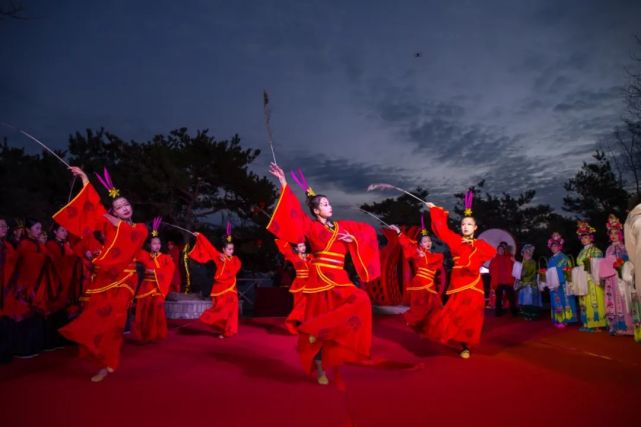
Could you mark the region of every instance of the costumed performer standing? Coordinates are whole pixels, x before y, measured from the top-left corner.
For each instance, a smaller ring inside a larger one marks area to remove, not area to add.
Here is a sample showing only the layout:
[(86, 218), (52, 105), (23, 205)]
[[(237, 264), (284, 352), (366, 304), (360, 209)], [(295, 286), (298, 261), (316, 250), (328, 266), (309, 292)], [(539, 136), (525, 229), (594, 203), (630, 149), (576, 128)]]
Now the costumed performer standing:
[(592, 271), (594, 266), (599, 264), (592, 264), (592, 258), (603, 258), (603, 252), (593, 244), (595, 229), (585, 221), (578, 221), (577, 226), (577, 234), (583, 247), (577, 256), (576, 260), (577, 266), (582, 266), (588, 274), (586, 275), (587, 281), (587, 294), (579, 296), (579, 301), (581, 310), (580, 314), (581, 318), (582, 326), (580, 330), (586, 332), (599, 332), (601, 327), (606, 327), (605, 306), (605, 295), (603, 286), (600, 283), (597, 272)]
[(141, 250), (137, 257), (137, 261), (143, 264), (145, 269), (144, 276), (135, 298), (135, 318), (132, 328), (132, 336), (137, 340), (144, 343), (155, 342), (167, 338), (167, 322), (165, 314), (165, 299), (169, 291), (174, 275), (175, 266), (171, 256), (160, 252), (162, 245), (158, 232), (161, 220), (158, 216), (153, 221), (149, 252), (145, 250)]
[(571, 271), (572, 265), (567, 255), (563, 252), (564, 240), (559, 232), (553, 232), (547, 242), (548, 247), (553, 255), (548, 259), (547, 266), (548, 269), (555, 268), (559, 282), (559, 286), (550, 290), (550, 296), (551, 318), (554, 326), (560, 329), (565, 328), (567, 324), (578, 322), (577, 300), (575, 296), (570, 294), (568, 287), (568, 275), (566, 272)]

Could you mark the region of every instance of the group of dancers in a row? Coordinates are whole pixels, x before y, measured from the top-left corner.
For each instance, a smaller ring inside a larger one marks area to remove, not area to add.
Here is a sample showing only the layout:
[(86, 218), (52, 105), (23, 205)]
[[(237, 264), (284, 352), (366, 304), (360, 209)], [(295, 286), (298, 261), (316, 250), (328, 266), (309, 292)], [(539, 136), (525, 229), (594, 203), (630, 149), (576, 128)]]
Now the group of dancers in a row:
[[(49, 334), (77, 343), (82, 354), (93, 359), (100, 368), (91, 381), (99, 382), (118, 368), (124, 329), (133, 301), (136, 307), (132, 329), (133, 338), (147, 342), (164, 338), (167, 332), (164, 311), (164, 300), (176, 267), (169, 256), (160, 253), (161, 242), (157, 236), (160, 220), (153, 221), (149, 252), (142, 249), (148, 238), (147, 226), (132, 221), (133, 210), (127, 199), (119, 194), (107, 172), (99, 180), (112, 198), (109, 210), (103, 206), (98, 193), (80, 167), (70, 167), (71, 173), (82, 180), (83, 188), (69, 203), (53, 215), (56, 226), (97, 247), (90, 261), (90, 273), (80, 293), (68, 286), (73, 269), (65, 270), (58, 253), (64, 255), (69, 249), (57, 242), (46, 248), (38, 241), (39, 224), (27, 224), (27, 235), (15, 250), (6, 240), (6, 223), (0, 219), (2, 303), (3, 333), (18, 336), (15, 354), (26, 355), (35, 349), (19, 348), (33, 343), (28, 339), (49, 329)], [(327, 370), (345, 363), (365, 363), (369, 360), (372, 336), (372, 310), (369, 296), (351, 281), (344, 265), (348, 252), (361, 282), (373, 281), (380, 276), (380, 259), (376, 231), (371, 225), (354, 221), (335, 221), (328, 197), (314, 192), (300, 172), (292, 176), (305, 192), (308, 216), (288, 183), (284, 170), (272, 163), (268, 171), (280, 181), (281, 191), (267, 228), (275, 236), (278, 249), (295, 266), (296, 278), (290, 289), (294, 296), (294, 306), (286, 321), (287, 329), (298, 336), (297, 348), (304, 371), (315, 375), (319, 384), (328, 384)], [(435, 277), (442, 268), (444, 255), (432, 252), (428, 230), (422, 227), (418, 236), (406, 236), (398, 226), (390, 226), (397, 234), (405, 255), (413, 260), (415, 273), (408, 290), (411, 294), (410, 309), (405, 315), (408, 325), (424, 337), (441, 343), (454, 345), (462, 358), (470, 358), (471, 347), (479, 343), (483, 324), (485, 302), (480, 266), (495, 256), (497, 250), (488, 243), (474, 238), (477, 226), (471, 212), (471, 197), (466, 199), (466, 210), (458, 234), (448, 228), (448, 211), (428, 202), (433, 233), (449, 247), (453, 261), (445, 305), (435, 287)], [(197, 262), (214, 262), (216, 266), (211, 293), (212, 305), (199, 319), (210, 326), (220, 338), (231, 337), (238, 332), (238, 302), (236, 276), (241, 267), (229, 228), (219, 250), (200, 233), (193, 233), (195, 241), (188, 255)], [(597, 327), (592, 321), (603, 318), (598, 299), (603, 292), (596, 288), (586, 293), (585, 327)], [(571, 322), (576, 312), (562, 286), (556, 288), (561, 308), (554, 321), (559, 324)], [(553, 252), (561, 255), (550, 259), (550, 265), (563, 269), (561, 258), (562, 239), (558, 238), (549, 243)], [(68, 315), (70, 302), (80, 306), (72, 319), (58, 314), (63, 308)], [(581, 254), (577, 261), (596, 256), (586, 242), (586, 254)], [(136, 263), (144, 265), (144, 278), (139, 282)], [(96, 244), (97, 231), (101, 238)], [(41, 268), (48, 263), (52, 268)]]

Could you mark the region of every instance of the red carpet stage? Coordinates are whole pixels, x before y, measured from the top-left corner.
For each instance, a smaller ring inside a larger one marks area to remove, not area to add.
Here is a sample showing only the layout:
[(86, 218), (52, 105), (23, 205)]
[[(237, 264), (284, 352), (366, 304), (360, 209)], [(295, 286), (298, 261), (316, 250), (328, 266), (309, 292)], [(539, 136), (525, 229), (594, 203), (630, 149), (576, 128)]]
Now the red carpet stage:
[(286, 334), (280, 318), (243, 319), (238, 337), (222, 340), (214, 337), (197, 321), (172, 321), (169, 339), (160, 344), (143, 346), (129, 343), (124, 347), (121, 369), (98, 385), (88, 381), (95, 369), (86, 362), (77, 359), (73, 348), (44, 353), (32, 360), (16, 360), (0, 367), (0, 424), (4, 427), (45, 426), (49, 427), (200, 426), (324, 426), (475, 426), (486, 425), (613, 426), (636, 425), (641, 417), (641, 347), (630, 338), (578, 332), (576, 328), (556, 331), (548, 321), (529, 322), (488, 316), (483, 343), (469, 360), (462, 360), (451, 350), (421, 340), (404, 326), (401, 316), (375, 317), (373, 355), (378, 364), (370, 367), (349, 366), (342, 369), (345, 387), (320, 386), (302, 373), (294, 348), (296, 338)]

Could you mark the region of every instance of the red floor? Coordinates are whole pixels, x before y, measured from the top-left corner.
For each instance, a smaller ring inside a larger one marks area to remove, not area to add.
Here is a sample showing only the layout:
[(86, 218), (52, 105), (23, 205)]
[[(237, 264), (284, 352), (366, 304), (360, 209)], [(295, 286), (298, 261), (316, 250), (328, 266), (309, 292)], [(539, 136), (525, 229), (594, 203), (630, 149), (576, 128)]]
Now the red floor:
[(209, 426), (469, 426), (489, 425), (608, 426), (637, 425), (641, 416), (641, 346), (628, 337), (581, 333), (574, 328), (556, 331), (548, 321), (529, 322), (488, 316), (483, 342), (468, 361), (460, 359), (452, 350), (421, 340), (405, 327), (400, 317), (375, 317), (373, 356), (387, 362), (374, 367), (344, 367), (345, 390), (317, 385), (303, 374), (294, 351), (295, 338), (286, 334), (281, 325), (282, 319), (245, 319), (237, 337), (221, 340), (210, 335), (197, 321), (173, 323), (169, 338), (161, 344), (142, 346), (128, 343), (124, 348), (121, 369), (102, 383), (91, 384), (92, 366), (75, 358), (73, 349), (64, 349), (0, 367), (0, 427), (29, 426), (114, 426)]

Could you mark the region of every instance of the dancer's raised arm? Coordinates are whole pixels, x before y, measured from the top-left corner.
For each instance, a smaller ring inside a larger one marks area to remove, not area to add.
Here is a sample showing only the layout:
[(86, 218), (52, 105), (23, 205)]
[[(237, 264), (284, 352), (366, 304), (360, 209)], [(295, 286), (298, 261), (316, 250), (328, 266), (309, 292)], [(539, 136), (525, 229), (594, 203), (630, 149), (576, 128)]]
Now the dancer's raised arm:
[(271, 164), (270, 162), (269, 172), (276, 177), (277, 177), (282, 187), (284, 187), (287, 185), (287, 181), (285, 173), (281, 167), (276, 164), (277, 163), (272, 162)]
[(89, 182), (88, 178), (86, 174), (80, 167), (74, 166), (70, 166), (69, 169), (73, 175), (81, 178), (83, 185), (84, 186), (88, 184)]

